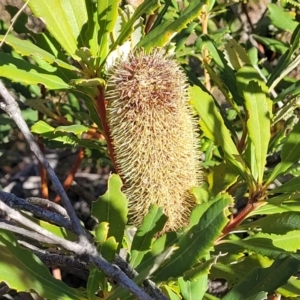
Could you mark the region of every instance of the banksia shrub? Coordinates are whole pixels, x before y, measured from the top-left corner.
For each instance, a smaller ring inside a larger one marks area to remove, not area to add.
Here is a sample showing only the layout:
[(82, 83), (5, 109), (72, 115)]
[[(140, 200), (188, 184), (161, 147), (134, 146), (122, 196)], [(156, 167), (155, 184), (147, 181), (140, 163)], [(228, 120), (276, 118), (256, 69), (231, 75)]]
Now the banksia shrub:
[(185, 75), (175, 60), (165, 56), (163, 51), (157, 49), (148, 54), (143, 51), (131, 54), (127, 58), (116, 62), (109, 71), (108, 87), (106, 96), (108, 101), (107, 112), (107, 118), (115, 155), (116, 166), (124, 184), (124, 192), (129, 200), (129, 209), (131, 222), (136, 226), (140, 225), (151, 204), (155, 204), (163, 208), (168, 218), (164, 231), (175, 230), (188, 223), (189, 216), (196, 203), (190, 192), (191, 188), (199, 184), (200, 176), (199, 156), (197, 145), (196, 122), (193, 117), (188, 101), (187, 84)]

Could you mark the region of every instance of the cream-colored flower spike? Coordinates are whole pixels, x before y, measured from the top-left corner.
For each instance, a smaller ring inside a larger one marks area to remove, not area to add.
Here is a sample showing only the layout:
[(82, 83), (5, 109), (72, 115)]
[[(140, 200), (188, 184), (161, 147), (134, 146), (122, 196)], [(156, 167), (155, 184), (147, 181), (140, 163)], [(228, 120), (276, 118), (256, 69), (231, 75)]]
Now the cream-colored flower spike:
[(198, 185), (200, 181), (199, 151), (197, 145), (196, 122), (189, 107), (186, 78), (176, 61), (166, 56), (163, 50), (155, 49), (149, 55), (142, 51), (130, 55), (125, 59), (118, 61), (109, 70), (107, 97), (108, 102), (107, 113), (107, 118), (115, 154), (115, 158), (118, 171), (124, 183), (124, 192), (129, 200), (129, 209), (131, 221), (136, 226), (140, 225), (151, 204), (155, 204), (163, 208), (168, 218), (164, 231), (175, 230), (182, 226), (187, 225), (191, 211), (196, 204), (194, 198), (190, 193), (191, 188)]

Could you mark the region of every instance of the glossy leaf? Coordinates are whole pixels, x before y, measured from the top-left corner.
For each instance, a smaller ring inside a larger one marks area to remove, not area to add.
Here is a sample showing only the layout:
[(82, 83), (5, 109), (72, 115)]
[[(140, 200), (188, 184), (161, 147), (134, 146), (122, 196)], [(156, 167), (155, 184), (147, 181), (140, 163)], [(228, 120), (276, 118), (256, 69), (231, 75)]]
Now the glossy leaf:
[(76, 299), (81, 300), (83, 295), (74, 289), (71, 288), (61, 281), (55, 279), (50, 273), (47, 267), (32, 253), (30, 251), (19, 246), (16, 239), (12, 233), (9, 233), (1, 229), (0, 240), (0, 257), (1, 279), (6, 282), (9, 287), (18, 291), (28, 292), (35, 291), (42, 297), (55, 300), (58, 299), (67, 300)]
[(230, 133), (228, 129), (225, 125), (222, 117), (215, 105), (212, 96), (205, 92), (198, 86), (194, 86), (190, 88), (191, 101), (193, 105), (197, 111), (200, 117), (200, 122), (201, 128), (206, 136), (210, 139), (217, 145), (222, 147), (225, 153), (225, 157), (229, 164), (236, 169), (241, 176), (246, 177), (245, 170), (243, 166), (239, 161), (241, 159), (238, 151), (231, 137)]
[(150, 207), (149, 212), (145, 217), (141, 225), (138, 229), (134, 236), (132, 243), (131, 250), (131, 259), (130, 263), (133, 268), (140, 264), (144, 256), (151, 248), (152, 240), (155, 234), (162, 230), (168, 218), (163, 214), (163, 209), (154, 205)]
[(120, 0), (99, 0), (98, 3), (97, 8), (98, 16), (99, 30), (98, 34), (99, 38), (99, 47), (98, 56), (100, 56), (101, 60), (105, 60), (104, 59), (107, 55), (109, 51), (108, 47), (109, 39), (109, 34), (113, 31), (118, 15), (118, 9)]
[(6, 44), (10, 45), (17, 53), (23, 56), (32, 56), (34, 59), (36, 56), (49, 63), (52, 64), (54, 63), (63, 68), (65, 68), (74, 71), (78, 71), (78, 69), (72, 65), (68, 64), (61, 60), (57, 58), (52, 54), (48, 52), (37, 46), (28, 40), (23, 40), (13, 36), (14, 35), (9, 35), (5, 37), (5, 40), (3, 35), (0, 35), (0, 41), (4, 40)]
[(258, 83), (254, 81), (250, 81), (243, 93), (248, 114), (247, 126), (249, 135), (253, 144), (256, 162), (258, 173), (258, 183), (262, 184), (265, 165), (266, 163), (266, 158), (268, 150), (268, 146), (270, 138), (270, 126), (271, 122), (270, 117), (271, 113), (269, 109), (270, 105), (268, 102), (270, 101), (262, 90)]
[(245, 65), (251, 65), (251, 62), (245, 49), (239, 44), (237, 42), (235, 39), (231, 39), (227, 41), (228, 42), (224, 45), (225, 49), (225, 57), (230, 64), (234, 70), (238, 70), (244, 66)]
[(235, 261), (231, 263), (226, 263), (226, 264), (218, 262), (211, 267), (210, 276), (211, 279), (216, 279), (221, 278), (225, 279), (228, 283), (229, 288), (231, 288), (240, 282), (244, 278), (246, 278), (249, 273), (252, 269), (261, 267), (262, 268), (267, 268), (274, 262), (270, 259), (261, 255), (255, 253), (245, 257), (243, 256), (239, 261)]
[(300, 177), (295, 177), (290, 180), (286, 182), (280, 186), (273, 189), (269, 191), (270, 194), (287, 193), (292, 194), (290, 193), (300, 192)]
[(92, 203), (92, 215), (98, 219), (99, 223), (104, 222), (108, 222), (109, 226), (108, 237), (114, 237), (117, 243), (119, 248), (121, 247), (126, 223), (127, 223), (127, 215), (128, 207), (127, 209), (128, 202), (125, 195), (121, 192), (122, 182), (119, 176), (114, 174), (109, 177), (107, 192), (104, 195), (99, 197), (97, 201)]
[(136, 21), (137, 20), (144, 14), (149, 15), (147, 14), (152, 14), (159, 6), (160, 5), (159, 0), (147, 0), (149, 1), (145, 1), (140, 5), (138, 6), (133, 15), (131, 18), (122, 29), (120, 33), (120, 34), (115, 42), (111, 47), (111, 51), (115, 49), (117, 45), (121, 45), (125, 43), (127, 39), (131, 34), (134, 30), (134, 25)]
[(99, 289), (100, 285), (100, 282), (103, 277), (103, 272), (93, 265), (91, 265), (89, 269), (89, 277), (87, 283), (87, 296), (88, 300), (92, 300), (95, 294)]
[(292, 230), (294, 231), (290, 231), (285, 234), (275, 234), (259, 233), (255, 235), (255, 238), (267, 238), (271, 239), (274, 246), (282, 249), (289, 252), (295, 252), (300, 249), (300, 238), (299, 240), (300, 234), (300, 230)]
[(266, 256), (272, 259), (276, 259), (279, 255), (284, 254), (288, 254), (288, 252), (278, 247), (275, 247), (270, 237), (253, 237), (248, 239), (242, 240), (227, 240), (226, 243), (233, 244), (239, 246), (241, 250), (246, 249), (252, 252), (254, 252), (261, 255)]
[(217, 262), (218, 256), (216, 256), (206, 260), (208, 261), (198, 263), (196, 266), (184, 273), (183, 279), (186, 281), (198, 281), (198, 278), (201, 278), (201, 280), (199, 283), (203, 281), (202, 280), (205, 280), (205, 278), (210, 272), (211, 267)]
[(236, 182), (238, 176), (234, 171), (229, 165), (225, 163), (222, 163), (218, 165), (213, 167), (210, 173), (208, 174), (207, 178), (209, 185), (209, 190), (212, 195), (216, 195), (220, 192), (225, 191), (232, 185)]
[(186, 280), (184, 280), (181, 276), (178, 280), (178, 282), (180, 289), (182, 296), (183, 294), (184, 299), (191, 300), (197, 300), (202, 299), (207, 289), (208, 279), (207, 280), (207, 275), (204, 275), (197, 277), (197, 279), (192, 281)]
[(267, 181), (266, 185), (270, 184), (271, 182), (281, 174), (285, 172), (291, 165), (299, 159), (300, 155), (300, 122), (298, 122), (294, 127), (287, 137), (282, 149), (281, 154), (281, 161), (274, 169)]
[(289, 197), (285, 195), (283, 199), (278, 199), (281, 201), (273, 201), (273, 198), (269, 200), (267, 204), (250, 213), (250, 216), (257, 215), (268, 215), (278, 213), (288, 212), (289, 211), (300, 212), (300, 201), (299, 203), (300, 194), (298, 194), (297, 197), (298, 199), (288, 199)]
[[(234, 300), (255, 299), (252, 297), (261, 297), (262, 292), (268, 293), (272, 293), (279, 287), (287, 282), (290, 277), (298, 271), (300, 265), (300, 261), (292, 256), (287, 256), (283, 257), (280, 257), (274, 261), (274, 262), (270, 267), (266, 268), (255, 268), (248, 274), (246, 278), (232, 288), (226, 295), (222, 300)], [(255, 298), (258, 299), (263, 299), (261, 298)]]
[(299, 229), (300, 219), (300, 213), (295, 211), (285, 211), (287, 212), (277, 213), (263, 217), (258, 220), (252, 222), (248, 224), (244, 224), (239, 226), (239, 228), (243, 228), (247, 229), (252, 228), (252, 229), (257, 228), (262, 230), (262, 232), (266, 233), (285, 234), (289, 232), (290, 231), (297, 230)]
[(41, 18), (44, 22), (48, 30), (66, 51), (67, 53), (76, 58), (75, 52), (78, 47), (78, 38), (80, 41), (81, 37), (80, 35), (83, 25), (87, 22), (88, 18), (87, 12), (84, 0), (73, 1), (71, 0), (62, 1), (58, 0), (54, 0), (50, 2), (46, 0), (31, 0), (28, 4), (35, 16)]
[(188, 230), (178, 244), (178, 249), (176, 249), (170, 259), (157, 270), (153, 275), (156, 281), (160, 282), (173, 278), (179, 277), (190, 268), (197, 263), (197, 261), (205, 256), (213, 245), (216, 238), (220, 235), (223, 228), (228, 221), (225, 215), (225, 209), (231, 204), (231, 199), (223, 197), (218, 201), (213, 203), (205, 212), (200, 219), (198, 223)]
[(199, 16), (202, 10), (203, 6), (203, 1), (195, 0), (189, 3), (189, 5), (175, 21), (166, 21), (162, 23), (149, 32), (138, 44), (137, 47), (142, 47), (149, 51), (153, 47), (162, 47), (166, 45), (172, 38), (176, 34), (186, 27), (186, 25), (192, 21)]
[(288, 298), (289, 297), (293, 298), (299, 296), (300, 294), (300, 280), (296, 277), (291, 277), (286, 284), (280, 287), (277, 291), (283, 296)]
[(294, 19), (291, 13), (287, 12), (276, 4), (274, 3), (270, 3), (269, 5), (268, 3), (269, 16), (272, 22), (272, 24), (281, 29), (286, 31), (287, 30), (291, 32), (293, 32), (296, 27), (298, 24)]
[(89, 128), (83, 125), (77, 124), (73, 124), (75, 125), (63, 126), (59, 126), (54, 130), (54, 134), (56, 132), (61, 132), (72, 133), (76, 135), (80, 135), (89, 130)]
[(0, 73), (2, 77), (5, 77), (15, 82), (21, 83), (26, 85), (37, 84), (42, 84), (49, 90), (69, 89), (70, 88), (69, 84), (64, 81), (58, 76), (51, 73), (37, 66), (25, 61), (21, 59), (15, 58), (10, 55), (1, 52), (0, 59)]

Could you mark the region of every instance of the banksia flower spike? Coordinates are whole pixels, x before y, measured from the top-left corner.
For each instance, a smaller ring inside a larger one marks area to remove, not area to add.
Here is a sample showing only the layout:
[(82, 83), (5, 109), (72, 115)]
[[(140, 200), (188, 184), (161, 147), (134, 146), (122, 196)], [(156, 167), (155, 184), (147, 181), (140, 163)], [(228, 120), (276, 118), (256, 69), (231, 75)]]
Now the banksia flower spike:
[(124, 192), (129, 200), (129, 210), (131, 222), (136, 226), (140, 225), (151, 204), (155, 204), (163, 208), (168, 218), (164, 231), (175, 230), (184, 225), (188, 224), (190, 213), (196, 204), (194, 198), (190, 193), (190, 189), (199, 184), (200, 178), (199, 153), (197, 147), (196, 122), (192, 115), (192, 111), (188, 104), (187, 82), (184, 74), (175, 60), (166, 57), (163, 50), (155, 49), (149, 55), (142, 51), (133, 54), (129, 54), (128, 58), (118, 61), (109, 69), (108, 87), (106, 97), (108, 101), (107, 116), (118, 171), (124, 183)]

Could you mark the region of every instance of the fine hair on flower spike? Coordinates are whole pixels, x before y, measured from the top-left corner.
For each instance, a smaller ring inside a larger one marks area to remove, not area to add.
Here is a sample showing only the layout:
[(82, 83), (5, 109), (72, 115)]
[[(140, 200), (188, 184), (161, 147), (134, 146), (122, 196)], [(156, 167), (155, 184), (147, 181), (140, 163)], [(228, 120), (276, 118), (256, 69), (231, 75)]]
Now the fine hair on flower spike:
[(132, 224), (139, 226), (147, 213), (151, 204), (155, 204), (163, 208), (168, 220), (163, 231), (175, 230), (188, 224), (190, 214), (196, 203), (194, 197), (190, 192), (191, 188), (199, 185), (201, 178), (199, 152), (197, 142), (197, 126), (189, 103), (186, 77), (176, 60), (168, 57), (163, 49), (154, 49), (148, 54), (143, 50), (139, 50), (116, 62), (109, 70), (106, 97), (108, 101), (107, 112), (107, 118), (114, 151), (117, 168), (124, 184), (123, 190), (129, 201), (129, 213)]

